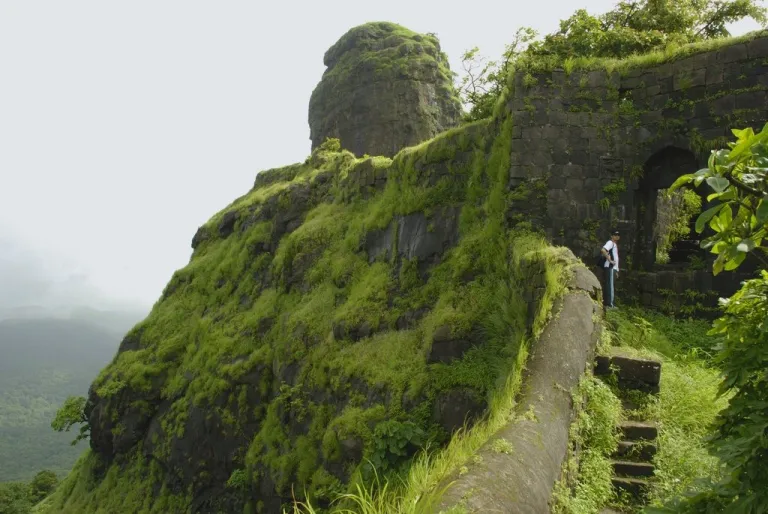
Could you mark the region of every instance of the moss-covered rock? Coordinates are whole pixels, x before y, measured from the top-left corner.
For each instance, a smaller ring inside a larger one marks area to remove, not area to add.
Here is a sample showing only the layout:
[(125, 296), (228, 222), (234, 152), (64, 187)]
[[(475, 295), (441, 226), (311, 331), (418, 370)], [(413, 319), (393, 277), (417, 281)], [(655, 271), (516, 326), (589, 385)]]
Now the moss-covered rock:
[(430, 139), (440, 132), (458, 124), (461, 113), (461, 106), (454, 88), (447, 58), (441, 51), (438, 39), (433, 35), (418, 34), (393, 23), (380, 22), (361, 25), (350, 30), (326, 52), (323, 62), (328, 68), (311, 96), (309, 107), (310, 138), (314, 149), (329, 137), (340, 139), (342, 146), (359, 156), (366, 154), (392, 156), (403, 148)]
[(91, 448), (41, 512), (72, 513), (111, 512), (230, 512), (277, 513), (294, 498), (309, 497), (315, 505), (326, 505), (356, 481), (371, 479), (371, 462), (379, 474), (402, 471), (420, 448), (444, 445), (458, 426), (481, 419), (497, 396), (521, 370), (527, 340), (541, 328), (561, 279), (541, 237), (507, 222), (508, 207), (518, 199), (508, 190), (513, 119), (505, 115), (444, 132), (431, 140), (399, 151), (394, 157), (356, 157), (335, 139), (327, 139), (302, 163), (260, 173), (251, 190), (211, 218), (194, 234), (192, 260), (172, 277), (149, 316), (128, 333), (118, 353), (91, 386), (85, 412), (90, 423)]
[(211, 218), (194, 236), (191, 263), (175, 273), (150, 315), (127, 335), (116, 357), (92, 384), (86, 409), (91, 431), (91, 449), (49, 503), (51, 512), (277, 512), (296, 495), (324, 505), (345, 490), (351, 479), (370, 479), (370, 460), (380, 473), (400, 470), (422, 446), (446, 443), (454, 429), (483, 415), (493, 392), (518, 365), (517, 358), (531, 323), (526, 294), (532, 272), (518, 262), (545, 243), (538, 236), (506, 228), (507, 183), (511, 118), (454, 129), (429, 142), (400, 152), (395, 158), (357, 158), (330, 139), (303, 163), (261, 173), (252, 190)]

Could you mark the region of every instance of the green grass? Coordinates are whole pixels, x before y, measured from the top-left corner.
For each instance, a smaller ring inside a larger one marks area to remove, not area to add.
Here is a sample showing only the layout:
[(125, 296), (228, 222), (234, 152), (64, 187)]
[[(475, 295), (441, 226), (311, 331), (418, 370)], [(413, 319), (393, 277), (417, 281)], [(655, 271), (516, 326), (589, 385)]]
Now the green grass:
[(660, 360), (663, 364), (660, 395), (643, 400), (638, 411), (628, 413), (634, 417), (656, 422), (659, 427), (658, 452), (654, 460), (657, 470), (652, 485), (650, 505), (660, 506), (689, 491), (697, 491), (719, 477), (722, 470), (719, 460), (708, 452), (706, 443), (716, 416), (727, 404), (727, 397), (717, 397), (722, 374), (707, 361), (718, 339), (706, 335), (709, 323), (699, 320), (677, 320), (639, 309), (622, 309), (609, 312), (607, 318), (613, 329), (613, 348), (627, 355)]
[(582, 449), (578, 455), (571, 453), (564, 466), (565, 477), (556, 484), (553, 494), (554, 503), (553, 514), (593, 514), (614, 499), (611, 481), (613, 473), (610, 458), (617, 447), (619, 438), (616, 428), (623, 417), (620, 400), (608, 386), (600, 380), (592, 376), (585, 376), (581, 381), (574, 397), (574, 404), (579, 406), (576, 418), (570, 427), (570, 443)]

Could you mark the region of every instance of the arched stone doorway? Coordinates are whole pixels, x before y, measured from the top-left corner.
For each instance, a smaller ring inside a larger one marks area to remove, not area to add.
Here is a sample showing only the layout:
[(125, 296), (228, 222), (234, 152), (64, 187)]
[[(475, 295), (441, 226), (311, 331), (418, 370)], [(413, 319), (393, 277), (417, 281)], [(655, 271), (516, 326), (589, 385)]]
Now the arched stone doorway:
[[(657, 250), (658, 240), (657, 223), (659, 219), (659, 205), (664, 203), (659, 198), (660, 193), (670, 187), (680, 175), (695, 172), (699, 169), (698, 159), (691, 151), (668, 145), (651, 156), (645, 163), (643, 177), (639, 180), (635, 195), (636, 217), (636, 237), (632, 254), (633, 268), (650, 271), (657, 268)], [(675, 241), (668, 252), (670, 264), (682, 264), (688, 261), (691, 255), (699, 254), (703, 257), (704, 253), (698, 246), (697, 235), (694, 230), (695, 216), (690, 219), (691, 239)], [(704, 191), (696, 191), (700, 196)], [(702, 203), (706, 200), (702, 196)]]

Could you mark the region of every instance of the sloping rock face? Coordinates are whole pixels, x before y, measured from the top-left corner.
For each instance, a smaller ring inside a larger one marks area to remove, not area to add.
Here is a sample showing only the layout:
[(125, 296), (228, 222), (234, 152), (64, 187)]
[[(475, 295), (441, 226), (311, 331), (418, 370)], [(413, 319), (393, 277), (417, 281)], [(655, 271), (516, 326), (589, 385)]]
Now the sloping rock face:
[[(399, 469), (425, 445), (445, 444), (457, 428), (486, 414), (490, 397), (516, 368), (521, 346), (530, 335), (530, 320), (541, 301), (547, 270), (543, 239), (529, 232), (507, 230), (506, 216), (511, 120), (486, 121), (444, 133), (427, 144), (403, 150), (394, 158), (356, 158), (336, 140), (325, 141), (305, 162), (259, 173), (252, 190), (212, 217), (194, 236), (191, 262), (174, 274), (149, 316), (126, 335), (115, 358), (92, 384), (85, 411), (90, 427), (90, 450), (51, 500), (49, 513), (131, 512), (156, 513), (281, 513), (306, 495), (320, 508), (344, 492), (352, 478), (372, 479), (371, 461), (379, 474)], [(518, 262), (541, 261), (538, 279)]]
[(420, 143), (459, 123), (461, 112), (461, 106), (453, 86), (448, 62), (435, 36), (417, 34), (396, 24), (380, 22), (363, 25), (352, 29), (325, 53), (324, 60), (327, 69), (311, 96), (309, 107), (310, 138), (313, 150), (329, 137), (340, 139), (343, 148), (359, 156), (366, 154), (392, 156), (402, 148)]

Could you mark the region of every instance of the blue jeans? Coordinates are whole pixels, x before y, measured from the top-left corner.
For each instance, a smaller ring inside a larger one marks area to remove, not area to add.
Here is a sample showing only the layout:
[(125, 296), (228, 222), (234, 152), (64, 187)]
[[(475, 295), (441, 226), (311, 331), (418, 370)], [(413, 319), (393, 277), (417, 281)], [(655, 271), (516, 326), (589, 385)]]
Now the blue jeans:
[(612, 266), (604, 269), (604, 306), (609, 307), (614, 307), (614, 286), (615, 270)]

